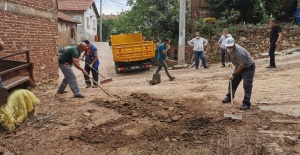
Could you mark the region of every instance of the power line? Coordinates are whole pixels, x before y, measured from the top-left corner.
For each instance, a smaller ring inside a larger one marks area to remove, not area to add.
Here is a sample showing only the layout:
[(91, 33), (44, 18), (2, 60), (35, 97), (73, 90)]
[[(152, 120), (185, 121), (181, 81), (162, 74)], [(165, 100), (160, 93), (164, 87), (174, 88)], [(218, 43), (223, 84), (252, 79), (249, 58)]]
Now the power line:
[[(112, 2), (116, 5), (123, 10), (124, 10), (124, 8), (114, 0), (111, 0), (111, 2)], [(126, 9), (126, 8), (125, 7), (125, 9)]]

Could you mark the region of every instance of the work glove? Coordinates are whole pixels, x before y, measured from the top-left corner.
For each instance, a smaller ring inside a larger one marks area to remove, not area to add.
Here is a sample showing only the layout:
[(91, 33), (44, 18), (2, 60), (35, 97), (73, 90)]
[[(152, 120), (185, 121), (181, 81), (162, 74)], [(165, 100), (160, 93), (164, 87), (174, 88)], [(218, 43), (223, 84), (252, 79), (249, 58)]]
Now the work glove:
[(232, 62), (228, 62), (227, 65), (228, 67), (232, 67), (233, 66)]
[(84, 75), (88, 75), (86, 71), (84, 70), (82, 70), (82, 72)]
[(234, 79), (234, 75), (230, 75), (229, 78), (230, 82), (231, 81)]
[(88, 66), (91, 68), (93, 68), (93, 63)]

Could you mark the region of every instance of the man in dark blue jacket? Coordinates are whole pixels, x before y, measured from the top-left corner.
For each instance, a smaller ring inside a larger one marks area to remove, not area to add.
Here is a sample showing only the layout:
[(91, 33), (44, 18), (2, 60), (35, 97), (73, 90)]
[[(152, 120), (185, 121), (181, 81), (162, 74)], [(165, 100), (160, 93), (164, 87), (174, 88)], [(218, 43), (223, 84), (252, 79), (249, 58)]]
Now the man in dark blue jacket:
[[(85, 66), (84, 68), (86, 72), (87, 72), (89, 76), (91, 71), (92, 73), (93, 78), (97, 83), (98, 81), (98, 68), (100, 63), (99, 62), (97, 48), (87, 40), (82, 41), (85, 42), (87, 44), (88, 48), (85, 52), (83, 56), (83, 59), (85, 56)], [(85, 80), (86, 84), (87, 84), (86, 88), (90, 88), (91, 86), (91, 82), (90, 78), (86, 75), (84, 76)], [(93, 88), (97, 88), (99, 86), (95, 83), (93, 83)]]

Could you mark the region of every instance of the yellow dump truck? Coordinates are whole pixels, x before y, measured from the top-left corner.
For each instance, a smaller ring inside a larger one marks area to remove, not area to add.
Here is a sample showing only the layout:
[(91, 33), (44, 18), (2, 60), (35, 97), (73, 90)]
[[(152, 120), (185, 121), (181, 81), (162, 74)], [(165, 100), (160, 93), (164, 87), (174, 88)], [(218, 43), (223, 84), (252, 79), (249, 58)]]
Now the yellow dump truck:
[(133, 34), (128, 34), (112, 35), (111, 38), (111, 42), (113, 57), (113, 59), (115, 63), (115, 69), (117, 74), (124, 72), (143, 70), (149, 70), (152, 66), (151, 62), (151, 58), (155, 57), (154, 43), (151, 41), (143, 41), (142, 33), (135, 33)]

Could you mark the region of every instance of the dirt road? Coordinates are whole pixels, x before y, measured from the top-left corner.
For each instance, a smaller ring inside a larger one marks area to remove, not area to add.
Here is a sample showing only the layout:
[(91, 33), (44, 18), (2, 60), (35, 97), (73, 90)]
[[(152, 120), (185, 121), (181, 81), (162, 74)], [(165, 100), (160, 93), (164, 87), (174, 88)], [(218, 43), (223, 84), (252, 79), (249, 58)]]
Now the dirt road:
[[(251, 110), (244, 112), (239, 112), (244, 116), (242, 121), (227, 119), (223, 118), (224, 111), (233, 111), (237, 113), (243, 97), (242, 84), (237, 92), (233, 108), (229, 105), (220, 103), (227, 91), (229, 68), (220, 68), (220, 64), (210, 64), (210, 69), (206, 70), (202, 69), (198, 70), (193, 69), (171, 70), (171, 74), (175, 76), (176, 80), (172, 82), (168, 81), (167, 76), (162, 72), (162, 83), (152, 86), (146, 80), (151, 78), (153, 72), (131, 73), (119, 75), (115, 75), (111, 52), (107, 43), (95, 43), (100, 51), (101, 61), (100, 72), (108, 77), (112, 77), (114, 81), (102, 86), (112, 94), (119, 96), (119, 102), (109, 102), (106, 95), (99, 89), (86, 89), (81, 72), (76, 70), (81, 91), (87, 97), (83, 99), (75, 99), (71, 93), (60, 95), (55, 94), (57, 86), (41, 86), (33, 91), (41, 101), (35, 117), (25, 123), (12, 134), (2, 133), (0, 145), (0, 151), (8, 153), (19, 154), (112, 154), (128, 155), (135, 154), (186, 154), (221, 155), (286, 154), (300, 154), (300, 145), (297, 141), (300, 134), (300, 106), (300, 74), (299, 70), (300, 60), (300, 52), (295, 50), (292, 54), (277, 56), (277, 69), (265, 69), (268, 64), (268, 59), (255, 60), (257, 67), (254, 84)], [(296, 141), (289, 144), (283, 140), (289, 135)], [(280, 124), (276, 120), (284, 120)]]

